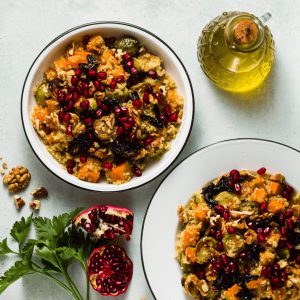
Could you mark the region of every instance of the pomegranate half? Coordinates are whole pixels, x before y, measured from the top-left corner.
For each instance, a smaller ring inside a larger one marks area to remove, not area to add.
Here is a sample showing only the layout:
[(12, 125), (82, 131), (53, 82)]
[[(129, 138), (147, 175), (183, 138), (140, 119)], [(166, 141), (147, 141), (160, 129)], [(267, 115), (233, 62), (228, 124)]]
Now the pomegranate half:
[(88, 272), (89, 280), (93, 288), (103, 296), (116, 296), (125, 293), (132, 278), (133, 268), (133, 264), (127, 255), (124, 249), (116, 245), (105, 245), (98, 248), (94, 249), (88, 260)]
[(128, 240), (132, 232), (133, 226), (133, 212), (125, 208), (115, 206), (105, 205), (98, 205), (85, 210), (78, 215), (73, 219), (73, 222), (76, 227), (80, 227), (89, 233), (91, 240), (96, 241), (103, 238), (109, 239), (113, 239), (117, 235), (125, 235)]

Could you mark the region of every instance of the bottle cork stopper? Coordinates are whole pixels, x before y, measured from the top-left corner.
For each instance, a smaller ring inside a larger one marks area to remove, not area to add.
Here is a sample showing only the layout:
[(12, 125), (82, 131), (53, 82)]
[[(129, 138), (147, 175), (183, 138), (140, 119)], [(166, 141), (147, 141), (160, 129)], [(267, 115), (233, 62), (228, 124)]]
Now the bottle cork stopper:
[(251, 44), (257, 40), (259, 29), (256, 23), (248, 19), (241, 19), (236, 25), (234, 29), (234, 38), (237, 43), (241, 45), (244, 45)]

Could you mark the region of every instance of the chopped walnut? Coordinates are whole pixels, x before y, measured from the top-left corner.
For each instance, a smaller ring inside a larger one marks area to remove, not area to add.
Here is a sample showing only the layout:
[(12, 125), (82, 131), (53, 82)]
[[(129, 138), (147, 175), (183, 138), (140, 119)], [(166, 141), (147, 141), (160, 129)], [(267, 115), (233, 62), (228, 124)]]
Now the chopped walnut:
[(18, 166), (11, 169), (8, 174), (6, 174), (3, 178), (3, 183), (8, 186), (9, 191), (13, 193), (14, 193), (26, 188), (28, 186), (31, 176), (28, 169), (22, 166)]
[(29, 202), (29, 205), (31, 209), (35, 210), (39, 210), (41, 206), (41, 201), (36, 199), (33, 199), (35, 200)]
[(39, 187), (37, 188), (30, 193), (36, 198), (43, 198), (48, 196), (48, 192), (46, 188), (42, 187)]
[(2, 167), (3, 169), (7, 169), (8, 167), (7, 163), (3, 162), (5, 163), (2, 163)]
[(18, 210), (19, 210), (25, 205), (25, 201), (24, 200), (21, 196), (17, 195), (15, 195), (14, 198), (15, 205)]

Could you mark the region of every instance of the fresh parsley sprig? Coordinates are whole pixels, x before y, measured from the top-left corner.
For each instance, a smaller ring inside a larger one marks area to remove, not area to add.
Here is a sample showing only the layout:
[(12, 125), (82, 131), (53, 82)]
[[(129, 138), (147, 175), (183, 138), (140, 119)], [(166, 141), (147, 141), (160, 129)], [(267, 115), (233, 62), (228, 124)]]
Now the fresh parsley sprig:
[[(7, 238), (0, 241), (0, 256), (12, 254), (17, 256), (18, 259), (13, 266), (4, 273), (0, 279), (0, 294), (4, 292), (7, 287), (22, 277), (31, 274), (41, 274), (53, 280), (62, 287), (77, 300), (82, 300), (84, 299), (68, 272), (68, 268), (74, 260), (78, 261), (87, 275), (87, 268), (86, 263), (94, 245), (85, 235), (82, 231), (78, 231), (72, 223), (72, 219), (83, 209), (79, 208), (70, 213), (66, 213), (56, 216), (51, 219), (47, 218), (29, 216), (26, 220), (23, 216), (20, 221), (15, 222), (11, 230), (10, 235), (18, 245), (18, 252), (8, 247)], [(33, 224), (37, 239), (29, 239), (28, 235)], [(86, 300), (89, 300), (89, 282), (87, 277)], [(63, 280), (60, 278), (63, 274)]]

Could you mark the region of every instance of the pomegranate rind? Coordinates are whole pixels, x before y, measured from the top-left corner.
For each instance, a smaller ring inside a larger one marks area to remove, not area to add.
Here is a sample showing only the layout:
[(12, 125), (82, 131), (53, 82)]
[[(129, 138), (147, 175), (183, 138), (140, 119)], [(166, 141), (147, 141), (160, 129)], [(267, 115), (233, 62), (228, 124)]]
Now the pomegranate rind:
[[(83, 211), (79, 214), (73, 219), (73, 223), (76, 227), (80, 227), (87, 231), (82, 225), (81, 222), (82, 218), (90, 221), (89, 215), (95, 208), (99, 211), (105, 211), (105, 216), (113, 216), (125, 219), (124, 224), (126, 224), (126, 228), (124, 227), (122, 231), (122, 226), (116, 225), (101, 219), (102, 221), (95, 229), (90, 232), (90, 238), (94, 241), (104, 238), (113, 239), (117, 235), (125, 235), (129, 239), (133, 229), (133, 219), (134, 215), (132, 211), (126, 208), (117, 206), (109, 205), (95, 205)], [(132, 220), (126, 220), (128, 216), (132, 216)], [(114, 233), (111, 235), (105, 235), (109, 231)]]
[[(126, 292), (131, 281), (133, 273), (133, 264), (131, 260), (128, 256), (125, 250), (119, 246), (115, 245), (105, 245), (98, 248), (94, 249), (89, 258), (87, 265), (89, 281), (94, 290), (95, 290), (99, 293), (104, 296), (117, 296)], [(104, 266), (104, 270), (97, 273), (91, 272), (90, 270), (91, 260), (93, 256), (98, 252), (101, 256), (107, 247), (113, 247), (119, 253), (121, 253), (127, 267), (125, 272), (121, 273), (126, 275), (126, 281), (127, 281), (125, 286), (124, 286), (122, 290), (120, 290), (115, 293), (109, 293), (102, 290), (102, 286), (98, 286), (96, 282), (97, 277), (100, 276), (103, 280), (107, 277), (109, 277), (114, 274), (120, 274), (108, 268), (108, 266)]]

